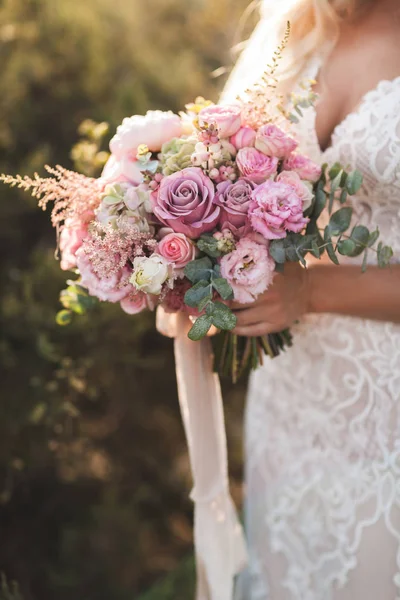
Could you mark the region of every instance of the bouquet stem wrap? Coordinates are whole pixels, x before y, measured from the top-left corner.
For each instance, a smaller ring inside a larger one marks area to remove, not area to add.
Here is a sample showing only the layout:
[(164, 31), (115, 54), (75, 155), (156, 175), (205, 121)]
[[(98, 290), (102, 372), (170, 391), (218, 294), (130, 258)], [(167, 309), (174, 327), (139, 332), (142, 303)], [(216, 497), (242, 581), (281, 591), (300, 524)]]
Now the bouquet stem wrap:
[(187, 440), (194, 485), (191, 495), (194, 505), (194, 539), (197, 570), (197, 587), (196, 600), (233, 600), (234, 576), (246, 565), (246, 551), (243, 533), (229, 490), (226, 437), (222, 397), (219, 379), (212, 369), (212, 352), (210, 339), (206, 338), (198, 342), (193, 342), (186, 337), (191, 325), (187, 316), (182, 313), (166, 314), (160, 306), (157, 313), (157, 328), (163, 334), (174, 339), (177, 380), (180, 406)]

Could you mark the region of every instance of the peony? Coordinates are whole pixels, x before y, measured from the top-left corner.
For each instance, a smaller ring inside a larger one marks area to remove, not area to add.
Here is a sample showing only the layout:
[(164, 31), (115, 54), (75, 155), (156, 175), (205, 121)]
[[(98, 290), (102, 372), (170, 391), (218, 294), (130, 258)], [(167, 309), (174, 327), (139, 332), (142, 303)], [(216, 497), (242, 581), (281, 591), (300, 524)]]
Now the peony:
[(229, 283), (233, 289), (235, 300), (240, 303), (250, 303), (254, 301), (258, 295), (264, 292), (272, 281), (275, 267), (275, 262), (270, 256), (267, 248), (264, 244), (260, 244), (245, 236), (237, 245), (235, 250), (221, 259), (221, 274)]
[(297, 173), (293, 171), (282, 171), (278, 176), (275, 181), (290, 185), (296, 193), (301, 199), (303, 203), (303, 212), (308, 209), (311, 205), (313, 198), (313, 193), (311, 184), (308, 182), (303, 182)]
[(166, 112), (158, 111), (148, 111), (145, 116), (137, 115), (124, 119), (110, 143), (110, 149), (113, 155), (120, 160), (128, 155), (132, 160), (136, 158), (138, 147), (143, 144), (146, 145), (151, 152), (159, 152), (163, 144), (173, 138), (178, 137), (182, 134), (182, 125), (179, 117), (170, 111)]
[(238, 105), (212, 105), (202, 109), (198, 114), (200, 126), (215, 123), (218, 129), (218, 136), (221, 138), (228, 138), (235, 134), (241, 127), (241, 107)]
[(245, 126), (247, 127), (241, 127), (230, 139), (230, 143), (238, 150), (247, 147), (254, 147), (255, 143), (256, 136), (256, 132), (252, 128)]
[(294, 171), (298, 174), (301, 179), (306, 180), (312, 182), (316, 182), (320, 178), (322, 170), (320, 166), (312, 161), (308, 157), (298, 154), (293, 154), (286, 158), (283, 164), (283, 170)]
[(77, 264), (81, 277), (80, 284), (87, 289), (90, 295), (96, 297), (102, 301), (108, 301), (114, 303), (120, 301), (128, 295), (132, 288), (129, 282), (129, 278), (131, 271), (128, 267), (123, 268), (119, 273), (108, 277), (100, 278), (95, 272), (90, 261), (82, 248), (77, 251)]
[(239, 150), (236, 159), (237, 165), (241, 174), (255, 183), (260, 184), (270, 177), (276, 174), (279, 160), (275, 157), (268, 157), (254, 148), (244, 148)]
[(153, 211), (160, 221), (178, 233), (182, 233), (191, 238), (198, 238), (202, 233), (212, 230), (215, 226), (219, 218), (220, 208), (213, 204), (214, 196), (214, 186), (212, 182), (203, 172), (200, 168), (191, 167), (166, 177), (161, 182), (156, 194), (153, 195)]
[(127, 296), (121, 300), (120, 305), (123, 311), (130, 315), (137, 314), (141, 312), (147, 308), (147, 298), (145, 292), (135, 292), (137, 293), (132, 293)]
[(251, 224), (254, 230), (260, 233), (267, 239), (280, 239), (285, 237), (287, 231), (300, 232), (308, 222), (310, 220), (303, 216), (303, 202), (292, 186), (281, 182), (268, 181), (255, 189), (252, 194), (252, 202), (250, 206), (249, 212)]
[(197, 138), (191, 137), (189, 138), (175, 138), (163, 144), (162, 149), (162, 154), (161, 163), (164, 176), (165, 175), (170, 175), (175, 172), (180, 171), (185, 168), (190, 167), (192, 163), (192, 155), (195, 151), (195, 147), (198, 142)]
[(214, 202), (221, 207), (220, 221), (221, 227), (229, 229), (240, 235), (248, 223), (248, 212), (251, 201), (251, 194), (255, 187), (255, 183), (248, 179), (242, 178), (233, 183), (229, 181), (218, 184)]
[(171, 277), (171, 269), (166, 260), (158, 254), (154, 253), (149, 257), (141, 256), (134, 258), (133, 271), (130, 280), (132, 284), (138, 291), (142, 291), (148, 294), (158, 295), (161, 293), (163, 284)]
[(66, 219), (65, 223), (60, 235), (59, 246), (61, 257), (60, 266), (62, 270), (70, 270), (76, 268), (77, 264), (76, 259), (76, 253), (82, 245), (83, 241), (88, 236), (88, 225), (94, 216), (92, 212), (89, 211), (81, 220), (70, 218)]
[(140, 169), (140, 164), (136, 159), (129, 156), (123, 156), (119, 161), (115, 156), (111, 155), (104, 168), (101, 177), (105, 184), (115, 182), (128, 182), (132, 184), (140, 184), (143, 180), (143, 174)]
[(280, 159), (287, 157), (292, 152), (295, 150), (298, 144), (294, 139), (290, 137), (280, 128), (273, 124), (268, 124), (263, 126), (258, 130), (255, 142), (255, 147), (267, 156), (274, 156)]
[(176, 269), (182, 269), (191, 261), (195, 258), (196, 252), (196, 248), (193, 242), (187, 238), (183, 233), (175, 233), (171, 228), (164, 228), (160, 230), (161, 239), (158, 245), (158, 253), (168, 261), (173, 264)]

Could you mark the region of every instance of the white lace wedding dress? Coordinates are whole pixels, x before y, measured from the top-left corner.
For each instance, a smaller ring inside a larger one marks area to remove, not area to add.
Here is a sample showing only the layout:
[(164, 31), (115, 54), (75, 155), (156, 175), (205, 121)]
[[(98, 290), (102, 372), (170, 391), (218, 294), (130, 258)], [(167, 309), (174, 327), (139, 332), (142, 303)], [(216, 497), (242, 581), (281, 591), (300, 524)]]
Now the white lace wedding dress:
[[(400, 325), (325, 314), (308, 316), (293, 328), (294, 346), (279, 358), (269, 361), (251, 377), (246, 420), (246, 523), (251, 565), (238, 582), (238, 597), (244, 600), (400, 600)], [(400, 77), (392, 81), (383, 81), (363, 98), (358, 108), (335, 129), (330, 149), (320, 151), (315, 128), (315, 109), (308, 109), (297, 131), (303, 151), (318, 162), (340, 162), (360, 170), (364, 176), (364, 187), (353, 203), (357, 221), (379, 227), (383, 238), (400, 257)], [(306, 77), (316, 77), (320, 61), (316, 59), (307, 68)]]

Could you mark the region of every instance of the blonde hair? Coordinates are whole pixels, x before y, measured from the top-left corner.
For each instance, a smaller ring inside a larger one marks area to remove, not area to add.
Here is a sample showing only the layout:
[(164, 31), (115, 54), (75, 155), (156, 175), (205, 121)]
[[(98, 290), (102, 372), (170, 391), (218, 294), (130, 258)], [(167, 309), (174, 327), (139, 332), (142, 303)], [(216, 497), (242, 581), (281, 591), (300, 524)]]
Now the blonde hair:
[[(282, 30), (289, 20), (291, 24), (291, 33), (287, 53), (287, 59), (284, 70), (287, 77), (296, 77), (310, 57), (323, 47), (334, 43), (337, 37), (341, 22), (354, 19), (361, 10), (374, 0), (292, 0), (287, 3), (287, 8), (282, 12), (282, 8), (278, 9), (282, 16)], [(263, 0), (263, 12), (267, 16), (270, 11), (277, 12), (268, 6), (271, 0)]]

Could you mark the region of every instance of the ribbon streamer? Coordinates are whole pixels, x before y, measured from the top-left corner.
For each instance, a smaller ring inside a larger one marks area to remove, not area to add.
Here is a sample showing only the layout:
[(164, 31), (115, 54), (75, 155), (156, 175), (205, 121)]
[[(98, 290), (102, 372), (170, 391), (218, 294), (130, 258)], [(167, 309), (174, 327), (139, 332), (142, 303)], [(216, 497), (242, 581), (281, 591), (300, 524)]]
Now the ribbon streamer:
[(167, 314), (160, 306), (157, 311), (157, 329), (163, 334), (174, 339), (175, 355), (179, 400), (188, 447), (194, 486), (190, 496), (194, 502), (194, 539), (197, 575), (197, 585), (196, 600), (233, 600), (234, 578), (246, 565), (247, 557), (243, 533), (229, 489), (226, 436), (221, 389), (218, 376), (212, 370), (212, 351), (210, 339), (206, 338), (198, 342), (192, 342), (187, 336), (191, 323), (184, 313)]

